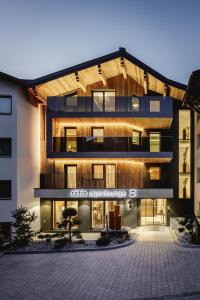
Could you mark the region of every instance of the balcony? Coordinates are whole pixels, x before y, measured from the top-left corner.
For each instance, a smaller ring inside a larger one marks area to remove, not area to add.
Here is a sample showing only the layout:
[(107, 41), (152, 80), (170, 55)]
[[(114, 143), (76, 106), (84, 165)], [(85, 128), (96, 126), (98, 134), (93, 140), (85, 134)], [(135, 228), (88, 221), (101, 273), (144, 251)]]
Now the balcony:
[(47, 98), (47, 111), (49, 115), (60, 117), (126, 117), (132, 117), (149, 118), (153, 117), (158, 118), (173, 118), (173, 103), (170, 97), (147, 96), (141, 97), (109, 97), (105, 101), (101, 103), (98, 99), (93, 99), (93, 97), (78, 97), (56, 96)]
[(161, 140), (153, 140), (149, 137), (140, 137), (136, 144), (131, 137), (103, 137), (103, 142), (97, 142), (99, 137), (94, 137), (88, 136), (90, 137), (53, 137), (52, 142), (52, 151), (48, 151), (48, 158), (135, 158), (140, 159), (144, 158), (148, 160), (149, 159), (154, 159), (158, 158), (163, 159), (170, 161), (173, 156), (173, 138), (170, 136), (164, 136), (159, 139)]

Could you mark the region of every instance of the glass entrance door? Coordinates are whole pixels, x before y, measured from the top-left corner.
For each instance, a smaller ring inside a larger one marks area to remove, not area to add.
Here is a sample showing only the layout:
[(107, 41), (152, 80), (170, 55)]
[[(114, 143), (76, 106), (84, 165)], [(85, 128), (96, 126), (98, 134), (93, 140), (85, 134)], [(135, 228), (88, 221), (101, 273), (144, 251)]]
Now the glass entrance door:
[(141, 199), (141, 225), (166, 225), (166, 199)]

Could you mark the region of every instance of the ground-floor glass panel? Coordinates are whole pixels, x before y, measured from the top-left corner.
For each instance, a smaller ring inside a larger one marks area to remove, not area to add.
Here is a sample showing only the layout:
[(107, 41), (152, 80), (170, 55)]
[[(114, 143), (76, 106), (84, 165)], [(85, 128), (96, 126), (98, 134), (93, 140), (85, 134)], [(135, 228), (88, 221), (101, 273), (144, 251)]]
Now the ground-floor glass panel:
[(53, 228), (59, 228), (59, 225), (62, 223), (63, 219), (63, 215), (62, 217), (63, 211), (64, 209), (68, 207), (72, 207), (76, 209), (78, 212), (78, 201), (53, 201)]
[(117, 203), (117, 201), (92, 201), (91, 209), (92, 223), (92, 228), (104, 228), (105, 226), (106, 215), (107, 215), (109, 219), (109, 213), (110, 211), (114, 211), (114, 207)]
[(141, 199), (141, 225), (166, 225), (166, 199)]

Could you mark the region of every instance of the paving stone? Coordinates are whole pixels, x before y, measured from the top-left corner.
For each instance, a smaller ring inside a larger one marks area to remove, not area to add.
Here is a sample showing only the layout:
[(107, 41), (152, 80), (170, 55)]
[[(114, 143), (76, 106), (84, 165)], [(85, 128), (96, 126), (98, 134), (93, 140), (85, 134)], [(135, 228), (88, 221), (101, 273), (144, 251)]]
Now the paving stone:
[[(105, 299), (124, 300), (145, 299), (158, 300), (175, 299), (186, 300), (200, 300), (200, 282), (199, 278), (200, 260), (200, 249), (183, 248), (177, 245), (173, 241), (173, 237), (168, 227), (161, 231), (145, 230), (145, 228), (139, 228), (137, 240), (132, 246), (114, 250), (95, 252), (63, 253), (47, 254), (5, 255), (0, 258), (0, 299), (5, 300), (34, 300), (39, 299), (58, 300), (62, 299), (71, 300), (101, 300)], [(191, 292), (191, 296), (187, 293)]]

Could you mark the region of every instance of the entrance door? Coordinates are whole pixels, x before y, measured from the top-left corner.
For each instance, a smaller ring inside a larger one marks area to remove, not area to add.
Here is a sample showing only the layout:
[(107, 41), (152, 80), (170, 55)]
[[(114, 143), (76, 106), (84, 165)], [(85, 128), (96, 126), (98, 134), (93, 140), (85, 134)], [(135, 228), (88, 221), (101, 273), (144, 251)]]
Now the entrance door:
[(166, 199), (141, 199), (141, 225), (166, 225)]

